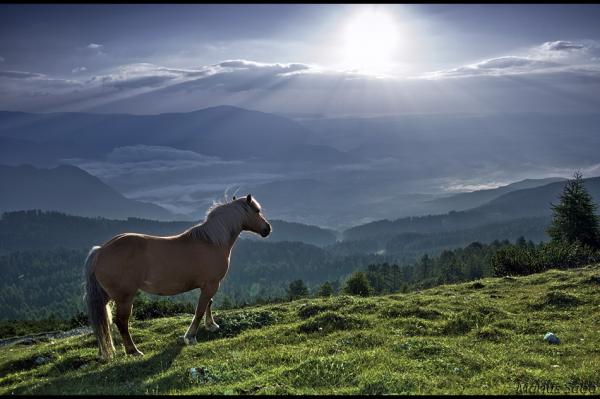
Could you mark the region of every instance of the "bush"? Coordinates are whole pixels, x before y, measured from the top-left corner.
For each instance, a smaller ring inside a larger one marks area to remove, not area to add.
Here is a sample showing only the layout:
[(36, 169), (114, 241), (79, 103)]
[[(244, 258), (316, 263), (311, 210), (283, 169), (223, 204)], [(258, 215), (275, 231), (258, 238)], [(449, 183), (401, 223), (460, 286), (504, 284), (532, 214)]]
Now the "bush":
[(332, 284), (328, 281), (324, 283), (320, 286), (320, 287), (317, 295), (321, 297), (328, 297), (333, 295), (333, 288)]
[(526, 275), (542, 271), (537, 269), (538, 266), (535, 261), (536, 255), (535, 250), (531, 250), (520, 246), (511, 245), (498, 249), (491, 258), (491, 262), (495, 276), (518, 275)]
[(344, 292), (351, 295), (368, 296), (372, 294), (373, 290), (364, 272), (354, 272), (346, 282), (344, 288)]
[(289, 287), (287, 291), (288, 296), (289, 300), (294, 300), (308, 296), (308, 289), (304, 283), (303, 280), (299, 279), (290, 283)]
[(563, 241), (553, 241), (549, 243), (542, 244), (537, 248), (529, 248), (511, 245), (500, 249), (492, 256), (491, 261), (494, 271), (495, 276), (518, 275), (526, 275), (545, 271), (552, 268), (563, 269), (575, 268), (600, 261), (600, 252), (578, 241), (570, 244)]
[(552, 268), (565, 269), (578, 267), (592, 263), (600, 262), (600, 253), (596, 250), (577, 241), (571, 244), (564, 242), (552, 242), (540, 245), (536, 259), (539, 263), (539, 268), (543, 270)]

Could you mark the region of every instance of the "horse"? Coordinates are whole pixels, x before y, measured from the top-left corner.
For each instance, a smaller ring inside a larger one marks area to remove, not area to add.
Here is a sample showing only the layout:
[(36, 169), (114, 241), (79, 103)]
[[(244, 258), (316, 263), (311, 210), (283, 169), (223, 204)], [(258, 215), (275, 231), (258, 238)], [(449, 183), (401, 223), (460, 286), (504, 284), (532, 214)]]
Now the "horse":
[(173, 295), (197, 288), (201, 291), (192, 321), (182, 338), (184, 345), (197, 344), (196, 337), (200, 322), (205, 314), (205, 329), (216, 332), (219, 328), (213, 319), (211, 311), (212, 300), (229, 268), (231, 251), (241, 231), (248, 231), (267, 237), (271, 231), (271, 224), (264, 218), (259, 202), (249, 194), (245, 197), (214, 204), (207, 212), (205, 221), (177, 235), (163, 237), (133, 233), (118, 234), (101, 246), (93, 246), (84, 263), (85, 287), (84, 296), (89, 320), (98, 344), (100, 357), (109, 361), (116, 353), (110, 330), (112, 322), (109, 300), (116, 304), (116, 325), (120, 333), (126, 354), (139, 356), (143, 354), (135, 345), (129, 332), (129, 320), (133, 307), (133, 301), (138, 290), (159, 295)]

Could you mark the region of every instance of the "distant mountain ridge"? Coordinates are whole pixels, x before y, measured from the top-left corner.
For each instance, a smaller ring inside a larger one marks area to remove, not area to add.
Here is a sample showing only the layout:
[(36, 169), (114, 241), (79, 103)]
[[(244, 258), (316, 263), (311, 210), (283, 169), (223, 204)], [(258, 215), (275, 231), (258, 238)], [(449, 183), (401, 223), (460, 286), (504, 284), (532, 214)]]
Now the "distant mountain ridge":
[[(349, 240), (354, 240), (405, 233), (433, 233), (472, 228), (486, 224), (523, 218), (542, 217), (548, 217), (552, 216), (551, 203), (557, 203), (567, 181), (559, 181), (539, 186), (517, 190), (501, 195), (482, 205), (468, 210), (460, 211), (453, 211), (445, 214), (403, 218), (392, 221), (388, 220), (381, 220), (353, 227), (344, 231), (342, 235), (344, 241)], [(584, 184), (596, 204), (600, 204), (600, 177), (584, 178)]]
[(0, 165), (0, 185), (2, 192), (0, 199), (0, 212), (34, 209), (53, 210), (81, 216), (101, 216), (119, 219), (130, 217), (137, 217), (161, 220), (171, 220), (176, 216), (158, 205), (132, 200), (125, 197), (96, 177), (74, 166), (62, 165), (49, 169), (37, 168), (31, 165), (11, 166)]
[(167, 146), (178, 149), (195, 151), (201, 154), (229, 159), (257, 158), (282, 161), (303, 161), (309, 159), (318, 162), (328, 162), (332, 160), (349, 160), (353, 157), (328, 146), (307, 143), (311, 132), (306, 128), (291, 120), (277, 115), (230, 106), (217, 106), (186, 113), (168, 113), (153, 115), (62, 113), (37, 114), (20, 112), (0, 111), (0, 137), (7, 153), (9, 148), (22, 149), (24, 143), (30, 143), (33, 149), (31, 154), (24, 154), (23, 162), (32, 162), (39, 150), (39, 145), (44, 144), (57, 153), (53, 158), (82, 157), (98, 157), (118, 147), (142, 144), (158, 146)]
[[(5, 251), (26, 250), (32, 247), (43, 249), (54, 249), (58, 248), (79, 249), (103, 244), (115, 235), (126, 232), (134, 232), (162, 236), (172, 235), (181, 233), (200, 221), (159, 221), (130, 217), (125, 220), (118, 220), (99, 217), (84, 217), (53, 211), (27, 210), (23, 211), (4, 212), (0, 214), (0, 252)], [(271, 242), (293, 241), (321, 247), (332, 244), (337, 240), (336, 232), (315, 226), (287, 222), (280, 220), (270, 220), (274, 230), (267, 239), (259, 238), (260, 242)], [(251, 232), (240, 237), (245, 241), (252, 236)]]
[(566, 181), (567, 179), (560, 177), (550, 177), (541, 179), (526, 179), (506, 185), (491, 189), (486, 189), (460, 193), (441, 198), (439, 198), (429, 201), (425, 201), (425, 205), (431, 208), (431, 210), (439, 213), (443, 213), (453, 211), (462, 211), (480, 206), (504, 194), (522, 189), (533, 188), (556, 182)]

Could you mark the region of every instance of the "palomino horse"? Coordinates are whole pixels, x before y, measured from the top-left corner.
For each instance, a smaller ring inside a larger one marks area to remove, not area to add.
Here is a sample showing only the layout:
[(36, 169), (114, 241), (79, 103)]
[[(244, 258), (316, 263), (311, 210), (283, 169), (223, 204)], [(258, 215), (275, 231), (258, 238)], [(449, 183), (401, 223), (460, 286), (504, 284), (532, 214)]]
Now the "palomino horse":
[(98, 341), (101, 358), (111, 359), (115, 350), (110, 331), (111, 315), (108, 303), (112, 299), (116, 304), (116, 324), (122, 337), (126, 353), (134, 355), (144, 355), (137, 348), (132, 340), (128, 326), (135, 294), (140, 289), (149, 293), (161, 295), (173, 295), (200, 287), (201, 291), (193, 320), (183, 337), (184, 344), (191, 345), (196, 343), (196, 333), (205, 312), (205, 327), (212, 332), (220, 327), (214, 322), (211, 312), (212, 299), (228, 270), (232, 247), (242, 230), (250, 231), (265, 237), (271, 232), (271, 226), (261, 213), (260, 204), (250, 195), (222, 204), (217, 204), (210, 209), (204, 222), (192, 227), (178, 235), (163, 237), (132, 233), (119, 234), (101, 246), (93, 246), (85, 262), (86, 299), (88, 318)]

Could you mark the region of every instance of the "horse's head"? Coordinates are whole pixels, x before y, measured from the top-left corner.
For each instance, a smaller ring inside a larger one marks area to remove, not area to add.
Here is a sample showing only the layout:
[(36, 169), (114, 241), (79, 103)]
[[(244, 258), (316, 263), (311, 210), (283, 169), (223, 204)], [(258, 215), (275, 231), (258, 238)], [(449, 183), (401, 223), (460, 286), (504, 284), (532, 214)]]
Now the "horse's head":
[(259, 203), (249, 194), (245, 198), (241, 198), (235, 201), (239, 201), (243, 206), (247, 208), (248, 212), (247, 211), (248, 216), (243, 226), (242, 225), (243, 230), (250, 231), (259, 234), (263, 237), (267, 237), (271, 231), (271, 226), (269, 222), (265, 219), (261, 212), (261, 207)]

